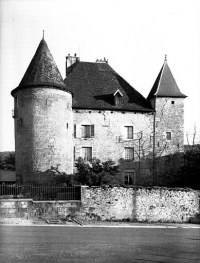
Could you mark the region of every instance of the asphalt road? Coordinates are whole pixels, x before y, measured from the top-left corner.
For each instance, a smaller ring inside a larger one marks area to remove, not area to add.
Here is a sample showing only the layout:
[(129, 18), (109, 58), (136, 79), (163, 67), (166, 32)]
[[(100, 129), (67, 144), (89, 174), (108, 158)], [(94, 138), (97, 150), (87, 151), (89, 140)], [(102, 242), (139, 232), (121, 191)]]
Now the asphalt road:
[(2, 226), (0, 228), (0, 262), (3, 263), (35, 263), (78, 262), (85, 263), (96, 262), (111, 263), (132, 262), (136, 263), (147, 262), (169, 262), (174, 263), (179, 262), (183, 263), (200, 262), (200, 229), (194, 229), (174, 228), (170, 229), (164, 228), (92, 228), (57, 226)]

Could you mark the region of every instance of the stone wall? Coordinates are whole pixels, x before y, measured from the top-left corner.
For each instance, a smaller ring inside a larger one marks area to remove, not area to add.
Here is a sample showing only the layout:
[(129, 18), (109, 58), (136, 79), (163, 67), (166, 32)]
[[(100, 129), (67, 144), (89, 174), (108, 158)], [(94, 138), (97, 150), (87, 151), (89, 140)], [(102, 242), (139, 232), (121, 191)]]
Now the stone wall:
[[(143, 176), (143, 170), (138, 168), (138, 161), (152, 153), (153, 149), (152, 137), (153, 127), (153, 114), (115, 111), (80, 110), (73, 110), (73, 115), (75, 131), (74, 138), (74, 156), (75, 160), (83, 156), (82, 147), (90, 147), (92, 150), (92, 157), (100, 159), (102, 161), (106, 161), (110, 159), (120, 165), (120, 173), (116, 183), (124, 183), (123, 174), (125, 172), (130, 172), (134, 173), (134, 179), (133, 177), (134, 184), (138, 184), (140, 176)], [(87, 138), (82, 138), (81, 131), (81, 125), (94, 125), (94, 136)], [(125, 155), (125, 148), (134, 148), (134, 160), (131, 160), (123, 162)], [(133, 139), (127, 139), (126, 126), (133, 126)], [(145, 169), (145, 176), (148, 171), (148, 176), (151, 172)]]
[(79, 201), (34, 201), (31, 199), (0, 199), (0, 212), (1, 218), (12, 218), (35, 219), (54, 219), (71, 217), (75, 217), (76, 215), (80, 215), (81, 211), (81, 202)]
[(29, 210), (30, 211), (29, 213), (31, 218), (54, 219), (67, 219), (68, 217), (73, 218), (80, 214), (81, 212), (81, 201), (34, 201), (31, 206)]
[[(92, 147), (92, 156), (104, 161), (108, 160), (109, 158), (116, 162), (120, 159), (125, 157), (125, 147), (134, 147), (134, 157), (135, 161), (139, 160), (139, 157), (143, 157), (149, 155), (150, 152), (152, 152), (152, 146), (150, 141), (150, 137), (153, 131), (153, 114), (115, 111), (108, 111), (86, 110), (73, 110), (73, 116), (76, 133), (74, 137), (74, 141), (75, 159), (82, 156), (82, 147)], [(81, 133), (81, 125), (94, 125), (94, 136), (90, 138), (82, 138)], [(133, 139), (128, 139), (126, 132), (126, 126), (133, 126), (133, 130), (134, 134)], [(141, 150), (143, 146), (143, 151)]]
[(18, 181), (21, 175), (23, 183), (28, 182), (35, 179), (35, 174), (49, 169), (53, 166), (59, 165), (59, 170), (69, 174), (73, 172), (73, 157), (72, 134), (73, 130), (72, 111), (72, 97), (70, 93), (50, 87), (38, 87), (30, 88), (26, 89), (20, 90), (15, 94), (15, 109), (17, 109), (17, 114), (15, 117), (15, 127), (16, 171)]
[(85, 215), (87, 219), (105, 220), (126, 220), (144, 222), (189, 222), (196, 219), (200, 215), (199, 198), (199, 192), (192, 190), (185, 189), (151, 188), (138, 188), (108, 187), (102, 188), (90, 187), (85, 187), (83, 190), (82, 201), (83, 209), (86, 214)]
[(21, 200), (13, 199), (0, 199), (0, 214), (1, 218), (24, 218), (28, 219), (29, 217), (29, 207), (31, 207), (32, 203), (32, 199), (19, 199)]
[(86, 187), (82, 187), (82, 201), (45, 201), (21, 200), (11, 199), (13, 200), (0, 199), (0, 209), (1, 217), (18, 217), (23, 218), (60, 219), (74, 217), (80, 220), (122, 221), (155, 222), (174, 222), (178, 223), (189, 222), (200, 223), (200, 206), (199, 202), (200, 192), (189, 189), (151, 188), (134, 188), (112, 187)]
[[(184, 152), (184, 98), (165, 98), (156, 98), (156, 108), (155, 131), (155, 150), (156, 156), (163, 156), (176, 153), (177, 152)], [(167, 131), (171, 133), (171, 139), (168, 139), (166, 135)]]

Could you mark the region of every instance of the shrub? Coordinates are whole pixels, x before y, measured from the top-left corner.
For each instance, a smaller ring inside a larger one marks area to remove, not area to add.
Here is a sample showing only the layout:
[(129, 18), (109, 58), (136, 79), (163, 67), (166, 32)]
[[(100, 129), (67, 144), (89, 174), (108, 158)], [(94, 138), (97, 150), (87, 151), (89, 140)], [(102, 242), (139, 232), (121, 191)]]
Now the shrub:
[(93, 186), (99, 186), (103, 184), (107, 184), (111, 183), (113, 178), (118, 172), (118, 166), (111, 160), (107, 160), (109, 161), (101, 162), (99, 159), (93, 158), (90, 163), (89, 161), (85, 161), (81, 158), (79, 158), (75, 164), (77, 171), (75, 175), (75, 180), (76, 180), (78, 184)]
[(29, 183), (37, 185), (58, 186), (72, 185), (73, 184), (72, 179), (73, 181), (73, 175), (69, 175), (64, 172), (60, 172), (59, 169), (59, 165), (55, 166), (57, 167), (53, 167), (53, 166), (49, 169), (43, 172), (38, 172), (34, 180), (30, 181)]
[(15, 153), (10, 153), (9, 155), (4, 157), (5, 158), (1, 157), (0, 160), (0, 169), (9, 170), (15, 170)]

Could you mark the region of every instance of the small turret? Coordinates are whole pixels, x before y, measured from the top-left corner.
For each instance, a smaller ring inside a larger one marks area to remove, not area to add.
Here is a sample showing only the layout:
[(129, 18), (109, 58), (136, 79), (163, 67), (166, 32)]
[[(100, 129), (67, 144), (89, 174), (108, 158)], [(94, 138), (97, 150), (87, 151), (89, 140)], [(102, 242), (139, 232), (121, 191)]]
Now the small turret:
[(165, 56), (164, 64), (163, 65), (149, 94), (147, 98), (151, 103), (152, 106), (155, 110), (154, 131), (155, 129), (155, 152), (157, 156), (164, 155), (169, 155), (167, 154), (183, 151), (184, 143), (184, 104), (183, 100), (187, 97), (180, 90), (172, 74), (167, 62), (167, 57)]
[(152, 88), (147, 98), (149, 100), (152, 102), (155, 98), (161, 97), (178, 98), (184, 98), (188, 97), (181, 93), (181, 92), (177, 85), (175, 80), (167, 63), (167, 57), (165, 54), (165, 58), (164, 63), (160, 71)]

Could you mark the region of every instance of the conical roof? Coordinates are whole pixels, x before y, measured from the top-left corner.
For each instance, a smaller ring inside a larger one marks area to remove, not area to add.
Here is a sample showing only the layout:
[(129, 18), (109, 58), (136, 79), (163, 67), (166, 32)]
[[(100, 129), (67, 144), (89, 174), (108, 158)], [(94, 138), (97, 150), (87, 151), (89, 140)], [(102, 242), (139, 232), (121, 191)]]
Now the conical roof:
[(37, 49), (35, 54), (30, 63), (18, 87), (11, 92), (12, 96), (18, 90), (22, 88), (26, 88), (30, 86), (53, 86), (53, 87), (67, 91), (65, 84), (56, 64), (50, 51), (45, 40), (43, 39), (42, 39)]
[(175, 80), (167, 63), (167, 60), (165, 59), (164, 63), (161, 69), (153, 86), (147, 98), (148, 99), (150, 99), (156, 96), (157, 97), (172, 97), (183, 98), (188, 97), (181, 93), (181, 92), (177, 85)]

